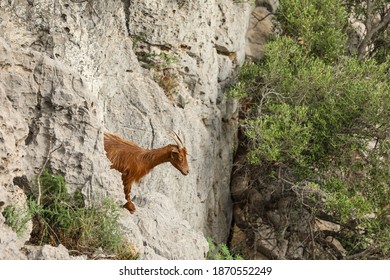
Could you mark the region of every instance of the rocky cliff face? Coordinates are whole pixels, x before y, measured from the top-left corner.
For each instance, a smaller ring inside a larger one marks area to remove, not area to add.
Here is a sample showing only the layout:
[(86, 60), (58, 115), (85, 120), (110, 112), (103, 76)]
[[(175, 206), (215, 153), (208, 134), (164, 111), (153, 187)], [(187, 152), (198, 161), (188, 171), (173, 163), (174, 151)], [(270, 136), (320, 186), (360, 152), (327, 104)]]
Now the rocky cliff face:
[[(224, 90), (238, 66), (243, 62), (245, 55), (245, 32), (247, 28), (250, 9), (249, 4), (220, 0), (201, 1), (143, 0), (81, 1), (63, 0), (41, 1), (0, 1), (0, 200), (2, 208), (15, 203), (25, 204), (26, 197), (22, 190), (34, 188), (32, 183), (44, 166), (64, 176), (71, 191), (81, 189), (88, 203), (108, 195), (123, 204), (123, 189), (119, 173), (110, 169), (103, 148), (102, 132), (108, 130), (133, 141), (146, 148), (156, 148), (171, 143), (168, 133), (171, 128), (181, 135), (189, 152), (190, 175), (184, 177), (169, 164), (159, 166), (132, 190), (138, 210), (133, 216), (123, 209), (121, 221), (128, 237), (135, 245), (143, 259), (199, 259), (204, 257), (208, 249), (205, 237), (211, 236), (218, 242), (226, 240), (230, 228), (232, 208), (229, 189), (233, 150), (235, 146), (235, 124), (236, 104), (224, 97)], [(0, 258), (27, 258), (20, 250), (29, 236), (18, 236), (4, 223), (4, 217), (0, 215)]]

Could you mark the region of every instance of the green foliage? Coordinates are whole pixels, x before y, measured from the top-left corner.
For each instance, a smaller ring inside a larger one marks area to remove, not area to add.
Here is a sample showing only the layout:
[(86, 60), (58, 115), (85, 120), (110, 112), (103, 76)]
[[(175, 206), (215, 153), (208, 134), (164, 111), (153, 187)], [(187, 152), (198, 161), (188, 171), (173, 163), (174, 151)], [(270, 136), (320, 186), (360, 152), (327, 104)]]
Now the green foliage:
[(151, 53), (138, 53), (138, 56), (141, 62), (143, 62), (143, 66), (148, 69), (154, 69), (157, 71), (161, 71), (167, 68), (171, 68), (173, 64), (177, 62), (178, 58), (177, 56), (168, 52), (162, 51), (158, 54), (153, 52)]
[[(269, 43), (266, 49), (266, 59), (262, 64), (245, 66), (243, 72), (258, 73), (261, 77), (261, 82), (257, 82), (250, 76), (242, 75), (239, 89), (257, 101), (252, 114), (245, 122), (245, 132), (252, 145), (251, 162), (258, 163), (262, 159), (278, 162), (284, 161), (288, 162), (292, 161), (303, 165), (320, 161), (324, 163), (332, 157), (340, 154), (346, 147), (358, 149), (365, 149), (368, 141), (378, 138), (382, 140), (389, 128), (388, 122), (389, 116), (389, 95), (390, 87), (384, 65), (378, 65), (374, 60), (359, 61), (355, 58), (343, 59), (335, 66), (328, 65), (319, 58), (305, 56), (300, 46), (290, 39), (283, 37), (273, 42)], [(254, 90), (253, 80), (258, 91)], [(257, 71), (251, 70), (257, 66)], [(251, 68), (249, 72), (245, 67)], [(380, 149), (386, 148), (381, 145)]]
[(85, 207), (81, 193), (76, 191), (73, 195), (68, 194), (65, 181), (62, 176), (51, 174), (46, 169), (38, 179), (42, 188), (42, 203), (39, 205), (33, 197), (28, 200), (29, 211), (35, 216), (35, 222), (32, 237), (32, 242), (37, 244), (46, 243), (56, 245), (60, 243), (69, 249), (89, 254), (101, 247), (106, 254), (114, 254), (115, 258), (124, 259), (131, 259), (136, 257), (132, 246), (125, 240), (119, 222), (119, 207), (109, 200), (104, 200), (100, 205), (96, 205), (89, 208)]
[(246, 63), (240, 70), (239, 76), (239, 80), (236, 84), (232, 85), (227, 96), (231, 98), (237, 99), (242, 101), (244, 99), (250, 97), (252, 98), (258, 95), (260, 89), (262, 84), (261, 78), (261, 74), (262, 70), (256, 64), (252, 63)]
[(252, 144), (252, 148), (249, 154), (249, 161), (253, 164), (258, 164), (263, 160), (271, 162), (279, 162), (292, 160), (303, 164), (304, 158), (302, 154), (307, 148), (311, 135), (311, 127), (307, 115), (308, 108), (304, 106), (298, 106), (294, 107), (284, 102), (279, 104), (269, 104), (267, 107), (267, 113), (260, 118), (252, 119), (247, 119), (245, 134)]
[(239, 98), (244, 105), (250, 104), (249, 108), (244, 107), (246, 117), (242, 122), (243, 131), (246, 137), (249, 150), (248, 159), (250, 163), (266, 166), (278, 166), (294, 171), (294, 185), (306, 181), (313, 182), (329, 195), (325, 205), (328, 212), (333, 214), (339, 223), (346, 225), (341, 238), (350, 253), (358, 252), (374, 244), (380, 244), (381, 248), (389, 248), (389, 228), (383, 213), (390, 202), (389, 172), (390, 146), (389, 136), (390, 126), (390, 86), (388, 62), (380, 63), (373, 59), (359, 60), (355, 57), (344, 57), (344, 26), (347, 16), (339, 1), (332, 0), (322, 1), (292, 0), (294, 1), (281, 1), (280, 19), (285, 33), (266, 45), (264, 60), (257, 64), (248, 64), (243, 67), (237, 85), (231, 88), (231, 96)]
[(173, 99), (173, 94), (174, 94), (178, 84), (177, 81), (177, 74), (172, 65), (178, 61), (178, 56), (169, 52), (162, 51), (159, 53), (147, 53), (145, 52), (137, 53), (139, 59), (142, 63), (143, 67), (152, 71), (154, 81), (158, 83), (161, 88), (163, 89), (167, 97), (172, 101)]
[(132, 47), (134, 50), (137, 49), (137, 48), (139, 44), (140, 43), (145, 41), (148, 34), (144, 32), (142, 32), (138, 34), (134, 36), (133, 35), (132, 42), (133, 43)]
[(161, 65), (159, 67), (162, 69), (171, 67), (173, 63), (176, 63), (178, 59), (177, 56), (174, 55), (163, 51), (164, 52), (161, 52), (159, 56)]
[(235, 0), (232, 2), (237, 3), (247, 3), (251, 6), (254, 7), (256, 6), (256, 2), (258, 1), (252, 0)]
[(221, 243), (217, 245), (213, 242), (211, 238), (207, 239), (209, 246), (209, 251), (207, 257), (208, 260), (243, 260), (242, 256), (232, 254), (229, 249), (225, 243)]
[(277, 18), (281, 23), (285, 33), (299, 41), (304, 47), (305, 53), (321, 58), (327, 61), (333, 61), (343, 54), (346, 42), (346, 36), (344, 31), (347, 23), (347, 15), (341, 1), (335, 0), (285, 0), (280, 2), (280, 6), (277, 14)]
[(27, 224), (31, 219), (31, 214), (28, 210), (18, 206), (14, 205), (7, 205), (4, 209), (2, 213), (5, 219), (5, 224), (12, 228), (13, 231), (16, 232), (19, 237), (25, 233), (27, 229)]

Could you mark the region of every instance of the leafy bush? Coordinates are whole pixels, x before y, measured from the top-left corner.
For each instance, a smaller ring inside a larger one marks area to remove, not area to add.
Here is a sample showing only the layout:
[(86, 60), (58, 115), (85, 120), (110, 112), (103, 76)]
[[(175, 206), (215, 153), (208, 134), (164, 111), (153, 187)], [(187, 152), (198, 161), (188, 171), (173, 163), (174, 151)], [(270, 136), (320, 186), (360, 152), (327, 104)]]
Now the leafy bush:
[(115, 203), (107, 199), (101, 202), (101, 205), (96, 205), (89, 208), (85, 207), (81, 193), (76, 191), (73, 196), (68, 194), (65, 182), (63, 177), (59, 175), (54, 175), (45, 170), (39, 179), (43, 188), (42, 205), (37, 205), (34, 200), (30, 200), (30, 209), (35, 209), (36, 215), (40, 225), (45, 224), (39, 228), (39, 234), (40, 242), (52, 243), (56, 244), (61, 243), (67, 248), (89, 254), (101, 247), (106, 254), (114, 254), (115, 258), (124, 259), (131, 259), (137, 257), (131, 245), (124, 239), (122, 230), (118, 222), (120, 213), (119, 208)]
[(345, 52), (346, 36), (345, 30), (347, 23), (347, 14), (343, 6), (341, 1), (329, 0), (289, 0), (287, 1), (280, 1), (280, 6), (277, 13), (277, 18), (282, 25), (284, 32), (299, 42), (304, 48), (305, 53), (312, 56), (320, 57), (326, 61), (330, 61), (337, 60), (339, 56)]
[(252, 119), (247, 119), (245, 133), (247, 137), (252, 143), (252, 148), (249, 154), (249, 162), (255, 164), (259, 163), (263, 160), (271, 162), (279, 162), (292, 160), (296, 162), (301, 162), (305, 159), (302, 154), (307, 148), (310, 137), (311, 127), (308, 121), (307, 112), (308, 108), (304, 106), (299, 106), (293, 107), (285, 103), (279, 104), (268, 104), (267, 113), (260, 118)]
[[(307, 163), (339, 153), (342, 147), (349, 146), (363, 149), (369, 141), (378, 137), (382, 139), (388, 127), (387, 123), (388, 115), (386, 108), (389, 97), (387, 93), (390, 85), (386, 82), (386, 74), (384, 67), (372, 61), (359, 62), (355, 59), (344, 60), (336, 67), (332, 67), (322, 62), (317, 58), (304, 57), (302, 53), (296, 51), (293, 41), (282, 38), (269, 44), (266, 50), (270, 50), (266, 55), (267, 60), (261, 65), (251, 64), (243, 68), (245, 72), (258, 73), (262, 78), (262, 82), (257, 84), (257, 93), (253, 88), (252, 79), (246, 80), (245, 76), (241, 76), (240, 88), (234, 87), (235, 91), (241, 90), (248, 93), (240, 96), (250, 96), (256, 104), (252, 109), (251, 115), (245, 120), (246, 134), (252, 142), (251, 162), (257, 162), (262, 158), (269, 160), (280, 161), (291, 159), (303, 163), (302, 155)], [(245, 68), (253, 69), (257, 67), (257, 71), (249, 71)], [(288, 49), (292, 52), (291, 56), (286, 55)], [(291, 49), (285, 45), (293, 44)], [(290, 154), (289, 158), (281, 156)]]
[(50, 174), (48, 170), (44, 171), (38, 180), (42, 189), (42, 196), (39, 204), (34, 196), (28, 199), (28, 209), (22, 209), (12, 205), (7, 206), (2, 213), (6, 219), (6, 223), (18, 234), (22, 233), (25, 229), (27, 222), (33, 218), (33, 229), (30, 241), (35, 245), (48, 244), (56, 246), (61, 243), (71, 251), (91, 255), (100, 248), (106, 253), (117, 259), (133, 259), (137, 257), (133, 247), (124, 237), (120, 224), (118, 222), (120, 213), (119, 207), (113, 202), (107, 199), (102, 201), (101, 205), (95, 205), (89, 208), (85, 207), (82, 195), (78, 190), (72, 196), (68, 193), (65, 181), (63, 177), (59, 175)]
[[(389, 156), (390, 106), (390, 85), (388, 63), (379, 63), (372, 59), (359, 60), (355, 57), (344, 57), (344, 39), (343, 26), (347, 16), (337, 0), (319, 1), (294, 0), (281, 2), (280, 18), (284, 35), (277, 37), (265, 47), (265, 58), (258, 64), (250, 63), (243, 67), (237, 85), (232, 88), (232, 96), (240, 98), (245, 117), (242, 121), (242, 127), (249, 148), (248, 159), (249, 163), (282, 167), (294, 171), (294, 185), (306, 181), (314, 183), (329, 194), (326, 204), (327, 211), (334, 214), (335, 220), (345, 226), (340, 238), (351, 254), (375, 245), (385, 249), (390, 247), (389, 231), (383, 212), (388, 212), (390, 192)], [(303, 44), (298, 38), (303, 37)]]

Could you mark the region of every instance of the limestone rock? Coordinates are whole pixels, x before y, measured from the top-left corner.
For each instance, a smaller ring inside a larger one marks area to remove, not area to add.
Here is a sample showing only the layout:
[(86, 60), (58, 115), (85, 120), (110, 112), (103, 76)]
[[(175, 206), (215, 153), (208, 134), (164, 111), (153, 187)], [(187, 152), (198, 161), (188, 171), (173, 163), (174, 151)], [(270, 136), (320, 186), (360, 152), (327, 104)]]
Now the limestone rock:
[[(2, 163), (0, 169), (0, 190), (6, 186), (36, 191), (33, 181), (44, 167), (64, 176), (70, 191), (81, 190), (87, 202), (91, 203), (107, 195), (123, 204), (123, 188), (119, 173), (110, 169), (103, 149), (102, 132), (108, 130), (133, 141), (145, 148), (156, 148), (170, 143), (168, 132), (172, 128), (182, 137), (190, 154), (190, 175), (184, 177), (169, 164), (158, 166), (132, 190), (139, 210), (134, 216), (123, 210), (121, 222), (129, 239), (140, 248), (142, 258), (188, 259), (204, 257), (207, 250), (205, 236), (212, 236), (217, 242), (226, 241), (231, 223), (230, 177), (236, 133), (234, 117), (238, 105), (225, 98), (223, 93), (235, 71), (244, 60), (245, 31), (248, 23), (249, 6), (231, 1), (153, 1), (70, 1), (64, 0), (54, 1), (0, 1), (0, 154)], [(172, 93), (173, 98), (168, 98), (151, 71), (141, 67), (137, 44), (137, 40), (148, 47), (149, 52), (164, 52), (177, 58), (171, 65), (178, 91)], [(19, 251), (22, 241), (13, 246), (3, 245), (12, 249), (13, 258), (23, 258)], [(8, 188), (4, 195), (9, 197)]]
[(21, 233), (19, 235), (14, 231), (7, 225), (5, 223), (5, 219), (1, 213), (2, 213), (7, 205), (10, 205), (14, 198), (16, 203), (20, 208), (20, 199), (25, 199), (25, 195), (16, 187), (12, 186), (8, 186), (7, 189), (0, 188), (0, 199), (6, 201), (1, 201), (2, 203), (0, 207), (0, 259), (26, 259), (26, 257), (21, 250), (24, 244), (29, 238), (29, 231), (31, 231), (31, 223), (27, 225), (24, 229), (21, 229)]
[(264, 46), (267, 42), (270, 36), (274, 33), (273, 14), (278, 6), (278, 1), (256, 1), (256, 6), (252, 9), (248, 29), (246, 35), (246, 55), (249, 60), (257, 60), (262, 58), (264, 54)]
[(25, 246), (24, 250), (26, 251), (28, 259), (31, 260), (73, 260), (77, 259), (79, 260), (86, 259), (86, 256), (82, 256), (74, 257), (70, 256), (68, 251), (61, 243), (59, 246), (55, 247), (49, 245), (37, 246), (33, 246), (29, 245)]
[[(11, 76), (9, 85), (1, 77), (0, 80), (0, 150), (0, 253), (0, 259), (26, 259), (25, 255), (19, 250), (29, 238), (29, 231), (31, 231), (31, 222), (24, 224), (18, 234), (5, 224), (5, 219), (2, 214), (6, 207), (12, 205), (18, 209), (18, 211), (23, 211), (25, 206), (26, 196), (21, 189), (13, 185), (14, 178), (22, 175), (21, 162), (26, 153), (23, 147), (23, 143), (28, 133), (28, 128), (22, 117), (17, 114), (17, 107), (12, 105), (12, 101), (6, 94), (8, 87), (23, 82), (15, 76)], [(6, 56), (8, 46), (4, 45), (0, 37), (0, 65), (9, 65), (11, 58)], [(4, 72), (0, 70), (0, 78)]]
[(317, 218), (315, 218), (315, 231), (324, 231), (339, 232), (341, 228), (342, 227), (338, 224), (333, 223), (328, 221)]
[[(136, 251), (138, 251), (142, 259), (201, 259), (205, 258), (208, 248), (208, 244), (200, 232), (194, 232), (190, 225), (187, 221), (180, 219), (180, 215), (177, 211), (172, 203), (161, 194), (157, 192), (149, 192), (142, 198), (137, 198), (133, 201), (138, 209), (132, 218), (126, 212), (122, 217), (123, 226), (129, 223), (137, 226), (138, 230), (131, 233), (135, 236), (128, 239), (133, 240), (140, 240), (141, 242), (134, 245)], [(136, 236), (139, 238), (133, 238)]]
[(332, 245), (333, 249), (337, 251), (337, 252), (340, 256), (345, 257), (347, 253), (347, 252), (340, 242), (335, 238), (331, 236), (328, 236), (324, 239)]
[[(1, 79), (6, 86), (6, 96), (11, 104), (4, 103), (6, 108), (16, 108), (6, 115), (4, 120), (19, 120), (23, 125), (25, 132), (22, 139), (15, 139), (16, 147), (23, 147), (25, 155), (12, 157), (18, 160), (19, 174), (26, 177), (30, 183), (43, 168), (50, 168), (54, 173), (64, 174), (65, 179), (73, 191), (79, 186), (90, 189), (94, 187), (98, 190), (92, 194), (97, 196), (103, 185), (109, 186), (109, 180), (108, 164), (104, 154), (102, 145), (98, 145), (102, 140), (102, 119), (97, 115), (97, 111), (90, 93), (83, 84), (82, 78), (60, 62), (31, 50), (11, 51), (3, 40), (0, 43), (7, 50), (2, 54), (8, 58), (8, 70), (0, 72)], [(13, 181), (17, 184), (20, 180)]]

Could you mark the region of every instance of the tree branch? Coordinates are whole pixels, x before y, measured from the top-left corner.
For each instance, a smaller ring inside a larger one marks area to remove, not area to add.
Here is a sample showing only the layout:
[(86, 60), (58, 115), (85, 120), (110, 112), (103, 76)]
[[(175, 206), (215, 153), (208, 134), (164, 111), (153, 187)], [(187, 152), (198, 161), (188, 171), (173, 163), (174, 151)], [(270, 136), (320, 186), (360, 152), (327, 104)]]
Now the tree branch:
[(389, 25), (390, 21), (390, 11), (387, 11), (387, 12), (383, 17), (381, 21), (375, 26), (373, 26), (372, 17), (373, 19), (373, 8), (372, 1), (367, 1), (366, 18), (365, 22), (366, 30), (366, 34), (365, 36), (359, 45), (358, 50), (358, 56), (359, 60), (363, 59), (368, 45), (375, 33), (376, 33), (381, 29), (386, 26)]

